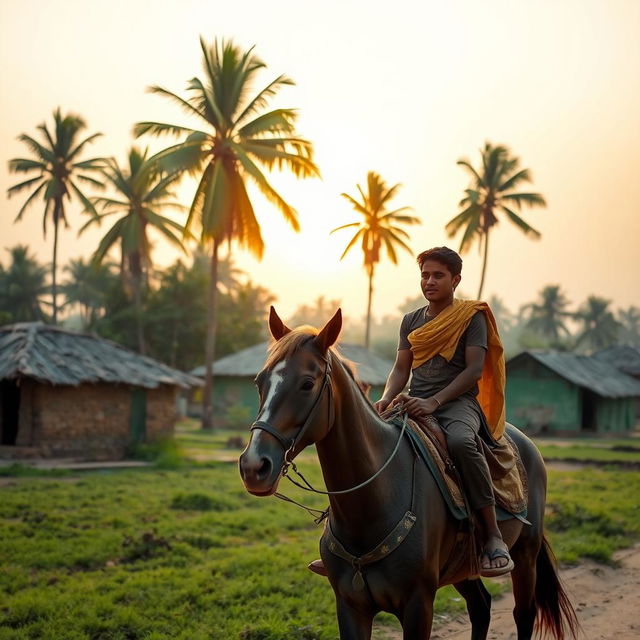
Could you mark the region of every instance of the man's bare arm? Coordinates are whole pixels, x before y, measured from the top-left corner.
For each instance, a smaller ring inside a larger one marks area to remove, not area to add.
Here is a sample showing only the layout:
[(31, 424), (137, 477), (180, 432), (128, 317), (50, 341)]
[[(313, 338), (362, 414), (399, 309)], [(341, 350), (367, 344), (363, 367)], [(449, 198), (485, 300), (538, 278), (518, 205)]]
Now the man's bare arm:
[(434, 413), (440, 406), (458, 397), (473, 387), (482, 375), (487, 350), (479, 346), (467, 346), (465, 350), (465, 369), (446, 387), (429, 398), (424, 399), (406, 396), (402, 396), (403, 405), (411, 415), (418, 417)]
[(411, 371), (411, 367), (413, 360), (413, 355), (411, 349), (402, 349), (397, 351), (396, 359), (393, 367), (388, 377), (383, 394), (380, 400), (374, 403), (374, 406), (379, 413), (383, 412), (400, 392), (405, 388)]

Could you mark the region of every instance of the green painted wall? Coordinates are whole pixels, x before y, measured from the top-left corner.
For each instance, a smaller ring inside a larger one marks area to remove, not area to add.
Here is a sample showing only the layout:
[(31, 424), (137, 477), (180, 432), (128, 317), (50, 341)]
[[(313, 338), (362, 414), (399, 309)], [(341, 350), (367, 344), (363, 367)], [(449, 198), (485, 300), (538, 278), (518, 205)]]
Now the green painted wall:
[[(634, 428), (635, 420), (635, 401), (631, 398), (603, 398), (571, 383), (539, 363), (531, 357), (525, 357), (509, 364), (507, 371), (506, 398), (507, 421), (526, 431), (536, 432), (545, 427), (551, 433), (575, 434), (586, 433), (596, 433), (601, 434), (626, 432)], [(590, 402), (593, 414), (589, 424), (583, 423), (583, 406)]]
[(635, 425), (635, 407), (634, 399), (630, 398), (613, 399), (611, 398), (598, 398), (596, 404), (596, 425), (598, 433), (618, 433), (626, 431), (631, 431)]
[(535, 432), (545, 427), (551, 432), (557, 431), (579, 433), (581, 420), (580, 390), (530, 358), (510, 364), (507, 372), (506, 395), (506, 407), (507, 421), (524, 430)]

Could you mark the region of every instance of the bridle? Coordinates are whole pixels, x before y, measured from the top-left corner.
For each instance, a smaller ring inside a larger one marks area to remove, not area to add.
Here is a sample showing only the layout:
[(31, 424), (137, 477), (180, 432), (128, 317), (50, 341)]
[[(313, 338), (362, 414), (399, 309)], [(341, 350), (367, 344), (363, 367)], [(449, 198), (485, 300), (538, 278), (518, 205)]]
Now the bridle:
[(330, 422), (333, 408), (333, 397), (331, 381), (331, 368), (330, 357), (323, 358), (325, 365), (325, 370), (321, 388), (312, 405), (306, 419), (293, 438), (287, 439), (274, 427), (265, 421), (259, 420), (254, 422), (251, 426), (250, 431), (261, 430), (266, 432), (273, 436), (281, 445), (285, 452), (282, 470), (282, 474), (286, 476), (286, 471), (289, 465), (293, 464), (293, 461), (289, 459), (289, 455), (292, 454), (296, 446), (302, 439), (311, 424), (319, 406), (325, 390), (328, 390), (329, 397), (328, 408), (328, 417)]
[[(262, 430), (273, 436), (281, 445), (285, 452), (281, 472), (281, 476), (285, 477), (295, 485), (304, 490), (324, 495), (337, 495), (350, 493), (365, 487), (378, 477), (386, 468), (395, 456), (398, 450), (406, 429), (408, 416), (404, 413), (402, 428), (395, 446), (389, 457), (379, 470), (369, 478), (356, 486), (347, 489), (330, 491), (324, 491), (315, 489), (298, 470), (293, 460), (289, 458), (296, 446), (302, 439), (315, 416), (325, 390), (328, 390), (329, 397), (328, 408), (329, 424), (332, 420), (333, 404), (333, 391), (331, 381), (331, 356), (330, 352), (325, 359), (325, 371), (321, 388), (304, 422), (294, 437), (287, 440), (278, 430), (265, 421), (258, 420), (253, 423), (250, 430)], [(308, 508), (276, 492), (275, 496), (303, 507), (308, 510)], [(299, 483), (288, 474), (290, 467), (304, 484)], [(320, 511), (312, 509), (309, 511)]]

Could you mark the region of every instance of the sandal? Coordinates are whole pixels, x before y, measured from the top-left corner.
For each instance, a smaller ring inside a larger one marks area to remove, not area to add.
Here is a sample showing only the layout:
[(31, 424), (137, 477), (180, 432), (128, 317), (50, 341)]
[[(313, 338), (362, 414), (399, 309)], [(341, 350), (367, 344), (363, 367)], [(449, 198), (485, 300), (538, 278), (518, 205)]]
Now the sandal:
[[(492, 551), (484, 550), (481, 555), (480, 560), (480, 575), (483, 577), (497, 577), (511, 572), (514, 568), (514, 563), (508, 551), (508, 550), (497, 547)], [(482, 560), (486, 557), (490, 562), (502, 557), (508, 561), (506, 565), (499, 567), (494, 567), (482, 568)]]

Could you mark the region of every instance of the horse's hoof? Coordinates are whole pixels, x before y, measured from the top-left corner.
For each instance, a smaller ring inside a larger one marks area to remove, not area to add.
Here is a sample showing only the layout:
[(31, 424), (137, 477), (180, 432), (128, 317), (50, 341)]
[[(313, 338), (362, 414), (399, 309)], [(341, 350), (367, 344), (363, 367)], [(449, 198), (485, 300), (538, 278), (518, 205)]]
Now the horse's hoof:
[(327, 577), (328, 573), (321, 559), (318, 559), (313, 561), (309, 564), (307, 568), (311, 571), (317, 574), (322, 576)]

